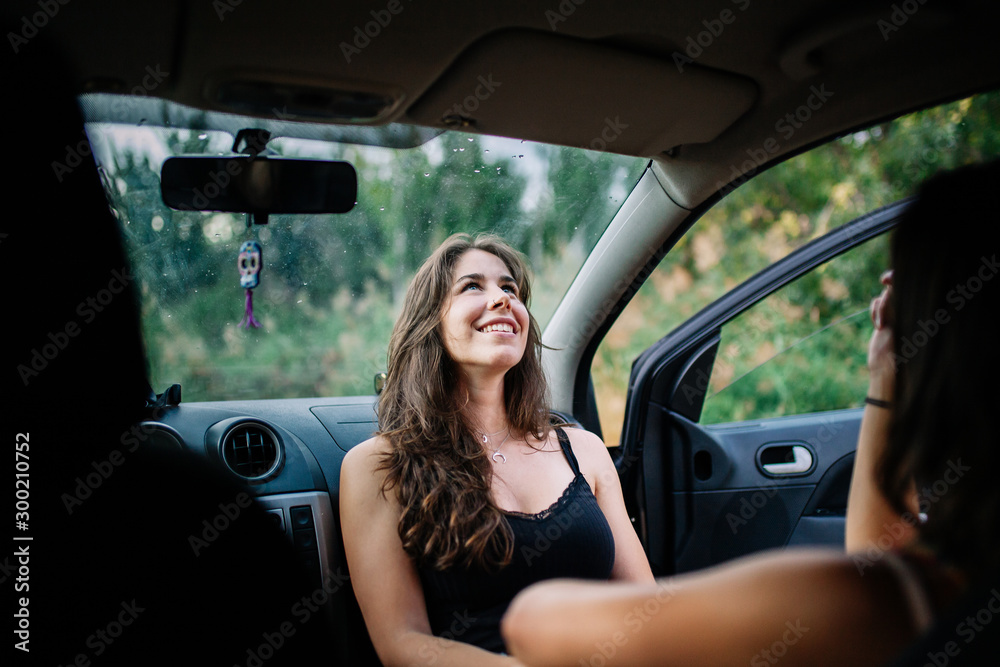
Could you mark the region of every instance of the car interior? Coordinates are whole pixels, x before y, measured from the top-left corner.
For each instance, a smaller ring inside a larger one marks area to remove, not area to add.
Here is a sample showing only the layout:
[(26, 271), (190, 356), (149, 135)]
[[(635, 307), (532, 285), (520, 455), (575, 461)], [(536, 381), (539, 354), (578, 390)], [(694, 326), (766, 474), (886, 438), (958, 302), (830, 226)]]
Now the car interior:
[[(247, 585), (212, 583), (218, 562), (199, 558), (186, 566), (195, 625), (235, 611), (262, 613), (260, 627), (299, 627), (310, 600), (320, 611), (324, 663), (379, 665), (351, 590), (338, 521), (339, 467), (346, 452), (375, 433), (379, 361), (357, 365), (348, 390), (315, 380), (316, 394), (211, 382), (211, 358), (186, 328), (152, 327), (152, 311), (186, 286), (183, 246), (154, 246), (140, 239), (165, 225), (131, 198), (202, 217), (225, 210), (263, 239), (261, 283), (271, 281), (286, 216), (382, 206), (416, 218), (415, 208), (371, 200), (380, 151), (416, 152), (455, 151), (466, 141), (497, 152), (574, 156), (586, 165), (607, 154), (618, 193), (599, 210), (610, 212), (556, 290), (537, 274), (535, 292), (552, 292), (543, 338), (553, 417), (603, 435), (617, 465), (631, 518), (658, 577), (693, 571), (760, 550), (795, 545), (842, 546), (846, 502), (863, 394), (830, 405), (806, 402), (808, 387), (834, 380), (806, 375), (783, 378), (802, 403), (774, 412), (713, 412), (717, 396), (741, 405), (764, 401), (760, 367), (793, 347), (777, 349), (743, 368), (733, 361), (737, 330), (753, 338), (778, 298), (814, 281), (838, 308), (814, 317), (809, 343), (865, 323), (866, 302), (877, 292), (868, 267), (886, 259), (885, 238), (909, 203), (905, 197), (879, 197), (713, 292), (692, 312), (676, 313), (670, 328), (633, 326), (629, 306), (642, 290), (667, 289), (657, 275), (727, 201), (752, 199), (754, 184), (810, 158), (814, 169), (838, 169), (830, 144), (871, 141), (872, 131), (926, 110), (984, 108), (987, 119), (1000, 113), (1000, 42), (994, 36), (1000, 5), (982, 0), (949, 3), (720, 0), (716, 2), (568, 0), (540, 3), (286, 2), (55, 2), (16, 0), (4, 8), (16, 97), (31, 100), (6, 110), (18, 151), (36, 155), (18, 167), (25, 214), (50, 205), (45, 224), (21, 241), (13, 221), (2, 238), (15, 307), (42, 314), (14, 336), (8, 382), (37, 439), (91, 423), (89, 442), (110, 434), (112, 447), (38, 456), (53, 471), (46, 491), (59, 525), (86, 551), (90, 529), (120, 512), (126, 535), (93, 528), (94, 572), (140, 578), (160, 575), (128, 564), (129, 535), (177, 530), (186, 551), (229, 554)], [(233, 373), (253, 376), (256, 350), (237, 341), (241, 313), (267, 333), (280, 302), (239, 287), (233, 252), (222, 269), (235, 305), (220, 341), (242, 351)], [(291, 253), (285, 264), (304, 285), (328, 262), (347, 281), (364, 243), (331, 239), (317, 268)], [(606, 348), (616, 336), (628, 336), (637, 352), (616, 366), (616, 395), (597, 386)], [(306, 363), (278, 356), (289, 372), (322, 376), (327, 356), (352, 357), (340, 333), (327, 350), (306, 349)], [(143, 186), (113, 175), (125, 162), (115, 145), (158, 154)], [(970, 115), (960, 159), (985, 161), (1000, 154), (995, 134), (979, 143)], [(263, 658), (256, 626), (228, 637), (242, 665)], [(123, 337), (131, 317), (172, 344), (149, 368), (152, 340)], [(113, 656), (113, 645), (72, 639), (57, 647), (68, 665), (78, 654)], [(275, 154), (303, 158), (302, 173), (255, 170)], [(99, 580), (59, 613), (84, 615), (102, 588)], [(138, 304), (117, 324), (101, 314), (124, 306), (117, 285), (133, 290)], [(822, 277), (836, 261), (859, 278), (843, 289)], [(162, 372), (172, 355), (192, 359), (190, 379)], [(166, 153), (142, 143), (178, 131), (191, 132)], [(61, 351), (88, 340), (101, 351), (71, 363)], [(60, 582), (60, 563), (51, 552), (38, 575)], [(442, 218), (427, 222), (438, 241), (456, 228)], [(51, 112), (63, 84), (74, 105), (64, 113)], [(227, 530), (243, 509), (254, 517), (240, 533)], [(167, 559), (153, 536), (138, 553)], [(129, 457), (139, 449), (155, 457), (130, 471)], [(218, 201), (204, 187), (210, 179), (235, 201)], [(330, 237), (368, 232), (328, 223)], [(565, 222), (580, 211), (557, 198)], [(385, 276), (410, 270), (413, 263), (381, 268)], [(89, 170), (87, 186), (64, 188)], [(910, 657), (917, 665), (927, 651), (916, 647)], [(768, 235), (755, 221), (744, 233)], [(900, 148), (928, 156), (926, 145)], [(212, 322), (214, 302), (198, 316)], [(282, 586), (305, 597), (283, 597)]]

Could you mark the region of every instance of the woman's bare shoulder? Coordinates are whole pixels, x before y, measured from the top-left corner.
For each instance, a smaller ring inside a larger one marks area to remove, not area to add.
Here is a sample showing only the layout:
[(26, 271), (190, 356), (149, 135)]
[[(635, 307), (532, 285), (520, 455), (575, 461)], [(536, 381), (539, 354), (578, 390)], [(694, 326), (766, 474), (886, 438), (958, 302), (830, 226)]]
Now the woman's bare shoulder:
[(348, 452), (345, 461), (349, 457), (357, 458), (375, 456), (382, 456), (390, 451), (391, 445), (388, 439), (382, 435), (377, 435), (366, 440), (351, 448)]
[(607, 447), (601, 438), (594, 433), (579, 426), (564, 425), (560, 427), (566, 434), (569, 439), (574, 451), (577, 455), (584, 454), (600, 453), (607, 454)]
[(568, 437), (573, 451), (580, 463), (582, 470), (591, 469), (602, 470), (613, 466), (609, 451), (603, 440), (596, 434), (581, 427), (569, 426), (562, 427)]
[(381, 466), (384, 456), (390, 452), (391, 446), (387, 438), (377, 435), (351, 448), (345, 456), (341, 464), (340, 476), (341, 486), (347, 485), (357, 487), (381, 486), (385, 476), (385, 472)]

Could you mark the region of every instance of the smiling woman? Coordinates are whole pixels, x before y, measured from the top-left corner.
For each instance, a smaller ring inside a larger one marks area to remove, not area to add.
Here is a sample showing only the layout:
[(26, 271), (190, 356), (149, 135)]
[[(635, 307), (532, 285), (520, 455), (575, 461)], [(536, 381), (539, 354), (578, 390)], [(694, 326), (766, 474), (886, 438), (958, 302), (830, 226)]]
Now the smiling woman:
[(376, 650), (384, 664), (409, 663), (414, 655), (444, 660), (441, 664), (507, 664), (504, 649), (498, 622), (514, 594), (531, 583), (558, 576), (652, 581), (650, 569), (626, 514), (616, 471), (601, 440), (587, 431), (550, 427), (538, 327), (527, 306), (531, 291), (526, 262), (498, 237), (456, 235), (446, 241), (423, 265), (411, 285), (390, 341), (387, 382), (379, 400), (378, 436), (350, 450), (341, 469), (341, 514), (345, 547), (353, 586)]

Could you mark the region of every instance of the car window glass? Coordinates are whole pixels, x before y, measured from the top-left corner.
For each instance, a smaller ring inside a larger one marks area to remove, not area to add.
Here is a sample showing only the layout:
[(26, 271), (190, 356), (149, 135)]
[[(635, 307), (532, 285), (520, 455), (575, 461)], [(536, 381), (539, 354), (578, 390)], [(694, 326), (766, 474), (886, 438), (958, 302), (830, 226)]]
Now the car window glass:
[[(173, 383), (181, 383), (185, 401), (356, 395), (372, 395), (374, 375), (385, 370), (387, 341), (410, 279), (421, 262), (451, 233), (488, 231), (500, 234), (529, 257), (536, 280), (531, 309), (543, 326), (589, 252), (644, 170), (647, 160), (520, 141), (448, 132), (412, 150), (277, 137), (267, 147), (279, 156), (347, 160), (356, 166), (359, 180), (358, 203), (350, 213), (339, 215), (271, 215), (267, 224), (248, 228), (241, 214), (175, 211), (162, 204), (159, 189), (159, 170), (166, 157), (181, 154), (231, 154), (231, 134), (139, 125), (89, 124), (87, 129), (113, 210), (120, 223), (142, 301), (142, 319), (153, 388), (160, 392)], [(255, 239), (262, 247), (261, 285), (253, 290), (253, 313), (261, 328), (239, 328), (246, 304), (236, 263), (242, 242)]]
[(788, 160), (747, 180), (710, 209), (667, 255), (623, 311), (598, 348), (591, 370), (603, 434), (608, 445), (617, 445), (624, 416), (627, 387), (632, 361), (646, 348), (739, 283), (804, 244), (861, 215), (912, 194), (915, 186), (937, 171), (1000, 156), (1000, 92), (991, 92), (924, 110), (847, 135)]
[(888, 264), (887, 235), (883, 235), (833, 259), (784, 287), (748, 309), (722, 327), (721, 339), (700, 421), (705, 424), (749, 420), (860, 406), (867, 387), (866, 349), (872, 329), (867, 307), (880, 290), (879, 277)]

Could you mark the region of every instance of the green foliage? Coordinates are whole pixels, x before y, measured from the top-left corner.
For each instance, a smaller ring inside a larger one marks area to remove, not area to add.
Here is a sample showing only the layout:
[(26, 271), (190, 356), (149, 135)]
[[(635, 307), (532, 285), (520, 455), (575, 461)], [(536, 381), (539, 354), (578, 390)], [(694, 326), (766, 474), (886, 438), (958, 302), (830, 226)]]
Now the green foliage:
[[(598, 349), (592, 372), (606, 442), (617, 443), (624, 414), (626, 389), (632, 360), (647, 347), (733, 287), (800, 246), (865, 213), (911, 195), (918, 184), (938, 171), (1000, 156), (1000, 93), (990, 93), (929, 109), (846, 136), (781, 163), (749, 180), (708, 211), (669, 254), (629, 304)], [(865, 352), (871, 324), (863, 313), (793, 347), (796, 342), (836, 320), (864, 308), (880, 290), (877, 278), (889, 264), (884, 244), (869, 244), (805, 277), (754, 308), (723, 329), (723, 343), (711, 381), (712, 395), (706, 404), (703, 421), (733, 421), (855, 406), (863, 395), (866, 379)], [(758, 366), (786, 348), (791, 348), (772, 363)]]

